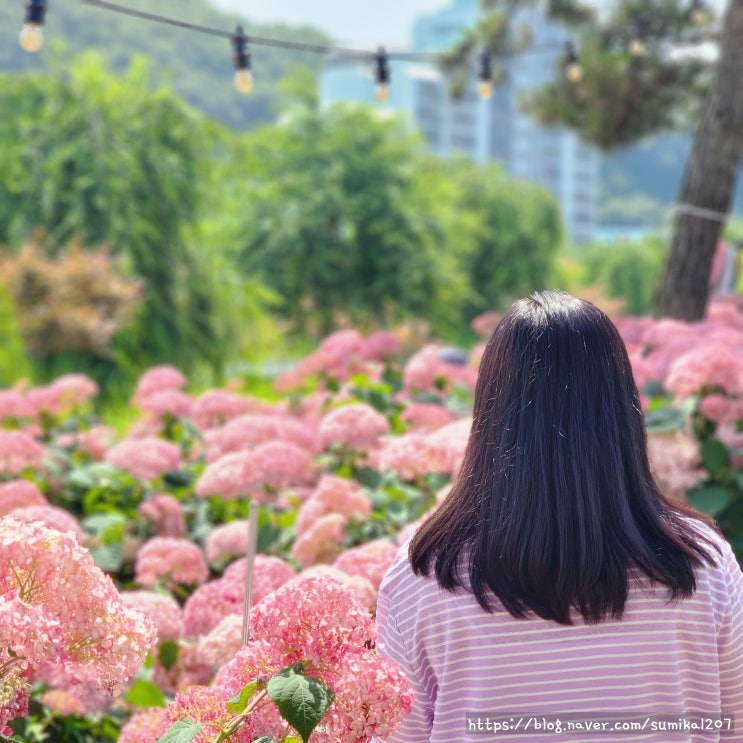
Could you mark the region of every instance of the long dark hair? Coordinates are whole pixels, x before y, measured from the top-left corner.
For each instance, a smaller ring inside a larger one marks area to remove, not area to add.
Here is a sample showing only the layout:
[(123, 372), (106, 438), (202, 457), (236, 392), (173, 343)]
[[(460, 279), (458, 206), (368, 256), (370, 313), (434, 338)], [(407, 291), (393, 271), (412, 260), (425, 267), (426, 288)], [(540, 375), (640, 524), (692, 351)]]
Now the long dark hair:
[(415, 573), (429, 576), (432, 568), (439, 585), (453, 591), (458, 585), (471, 590), (484, 611), (496, 610), (495, 596), (513, 617), (535, 615), (569, 625), (573, 608), (590, 624), (623, 616), (632, 570), (643, 572), (653, 583), (668, 586), (671, 600), (691, 595), (695, 589), (695, 568), (705, 562), (714, 563), (710, 549), (715, 543), (696, 529), (694, 519), (705, 520), (700, 514), (666, 500), (653, 478), (648, 459), (645, 425), (627, 351), (615, 326), (599, 308), (564, 292), (539, 292), (513, 305), (493, 333), (483, 353), (475, 395), (472, 428), (461, 471), (451, 491), (438, 510), (420, 527), (410, 545), (409, 558)]

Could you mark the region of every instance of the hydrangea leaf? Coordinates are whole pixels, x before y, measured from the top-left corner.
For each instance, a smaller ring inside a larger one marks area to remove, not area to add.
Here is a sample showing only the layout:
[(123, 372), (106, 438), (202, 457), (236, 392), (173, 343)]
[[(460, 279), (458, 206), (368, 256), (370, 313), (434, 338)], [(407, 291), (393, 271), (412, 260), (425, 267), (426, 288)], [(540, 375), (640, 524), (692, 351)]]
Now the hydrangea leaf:
[(305, 743), (316, 726), (328, 710), (334, 698), (333, 692), (318, 678), (304, 674), (301, 664), (295, 664), (282, 670), (268, 682), (267, 689), (269, 695), (277, 706), (282, 716), (291, 726), (295, 728)]
[(243, 687), (243, 688), (239, 696), (228, 701), (227, 704), (228, 710), (233, 714), (240, 714), (244, 711), (255, 692), (264, 686), (263, 682), (259, 680), (254, 680)]
[(196, 723), (192, 718), (187, 717), (174, 724), (164, 735), (160, 737), (156, 743), (190, 743), (200, 732), (203, 726), (199, 723)]

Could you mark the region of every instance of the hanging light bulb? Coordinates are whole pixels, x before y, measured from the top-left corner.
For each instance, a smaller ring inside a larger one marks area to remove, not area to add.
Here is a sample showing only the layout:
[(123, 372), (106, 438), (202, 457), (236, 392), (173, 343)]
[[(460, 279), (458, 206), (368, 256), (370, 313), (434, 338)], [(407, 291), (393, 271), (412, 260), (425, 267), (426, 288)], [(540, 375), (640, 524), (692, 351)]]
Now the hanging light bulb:
[(698, 26), (705, 25), (710, 19), (711, 12), (705, 0), (693, 0), (691, 8), (691, 21), (693, 25)]
[(567, 40), (565, 47), (566, 51), (565, 56), (565, 64), (566, 62), (565, 72), (567, 79), (572, 83), (576, 83), (581, 81), (583, 77), (583, 71), (579, 61), (579, 57), (575, 43), (571, 40)]
[(631, 55), (636, 57), (644, 54), (646, 49), (645, 41), (646, 33), (646, 28), (645, 21), (640, 18), (634, 18), (632, 22), (632, 34), (628, 49), (628, 50)]
[(389, 100), (390, 94), (389, 83), (390, 85), (390, 69), (387, 54), (384, 47), (380, 47), (375, 58), (375, 78), (376, 88), (375, 95), (378, 101), (385, 102)]
[(479, 76), (478, 93), (481, 100), (489, 99), (492, 94), (493, 83), (492, 82), (492, 62), (490, 52), (486, 50), (481, 53), (480, 59)]
[(244, 94), (250, 93), (254, 87), (254, 79), (251, 70), (251, 60), (247, 45), (247, 38), (244, 33), (242, 25), (238, 25), (235, 33), (232, 38), (233, 50), (233, 59), (235, 71), (234, 78), (234, 86), (237, 92)]
[(45, 16), (47, 9), (47, 0), (29, 0), (26, 4), (26, 10), (24, 18), (24, 23), (19, 36), (20, 45), (26, 52), (36, 52), (40, 50), (43, 45), (43, 28)]

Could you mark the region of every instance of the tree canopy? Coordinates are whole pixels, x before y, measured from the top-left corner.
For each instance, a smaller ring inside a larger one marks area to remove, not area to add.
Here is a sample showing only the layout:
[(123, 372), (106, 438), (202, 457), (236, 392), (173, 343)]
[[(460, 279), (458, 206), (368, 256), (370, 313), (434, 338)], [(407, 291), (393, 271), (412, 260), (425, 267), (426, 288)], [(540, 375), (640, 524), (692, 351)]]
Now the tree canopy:
[[(564, 123), (578, 130), (584, 138), (608, 152), (638, 141), (649, 134), (695, 123), (695, 134), (679, 194), (673, 234), (656, 295), (656, 313), (688, 320), (699, 319), (705, 312), (712, 255), (728, 214), (743, 153), (743, 96), (739, 85), (743, 72), (743, 49), (739, 42), (743, 29), (743, 2), (730, 0), (717, 32), (691, 3), (674, 0), (623, 0), (600, 12), (575, 0), (552, 0), (546, 5), (551, 16), (574, 28), (582, 71), (580, 79), (571, 81), (559, 73), (553, 82), (535, 93), (527, 104), (545, 123)], [(484, 18), (452, 53), (452, 58), (465, 58), (480, 43), (502, 52), (513, 49), (519, 36), (511, 21), (518, 10), (536, 4), (531, 0), (483, 0)], [(679, 53), (705, 41), (717, 41), (719, 48), (718, 62), (705, 61), (699, 54)]]
[(45, 231), (44, 241), (53, 254), (74, 239), (89, 247), (109, 244), (114, 254), (124, 256), (126, 270), (142, 279), (143, 300), (134, 322), (117, 340), (117, 363), (136, 366), (168, 360), (191, 369), (197, 360), (219, 365), (223, 352), (208, 271), (188, 235), (198, 213), (200, 180), (206, 169), (205, 140), (212, 125), (168, 91), (150, 89), (146, 63), (138, 61), (121, 77), (107, 71), (98, 57), (88, 55), (73, 64), (67, 82), (39, 75), (4, 75), (0, 83), (0, 110), (11, 113), (0, 118), (0, 159), (3, 163), (3, 176), (0, 180), (0, 244), (21, 247), (38, 227)]

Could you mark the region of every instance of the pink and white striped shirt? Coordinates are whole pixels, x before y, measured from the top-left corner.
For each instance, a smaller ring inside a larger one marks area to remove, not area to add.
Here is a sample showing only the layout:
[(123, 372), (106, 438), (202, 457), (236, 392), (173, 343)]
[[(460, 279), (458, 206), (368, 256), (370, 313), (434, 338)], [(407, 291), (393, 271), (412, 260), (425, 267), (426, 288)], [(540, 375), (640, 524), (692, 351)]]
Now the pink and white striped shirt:
[[(587, 626), (579, 616), (571, 627), (538, 618), (516, 619), (504, 610), (488, 615), (469, 592), (442, 590), (434, 579), (414, 575), (408, 561), (408, 544), (401, 549), (381, 585), (377, 615), (379, 651), (402, 665), (417, 695), (414, 708), (387, 742), (392, 743), (450, 743), (458, 741), (575, 742), (583, 743), (651, 741), (662, 742), (743, 741), (743, 575), (728, 544), (717, 536), (722, 552), (717, 566), (698, 569), (696, 590), (692, 598), (669, 604), (664, 586), (653, 591), (646, 580), (631, 588), (624, 618)], [(517, 731), (495, 730), (495, 721), (519, 727)], [(720, 718), (732, 718), (733, 731), (723, 731), (730, 724)], [(581, 733), (575, 722), (588, 721)], [(687, 729), (695, 723), (705, 729)], [(723, 734), (713, 728), (722, 723)]]

